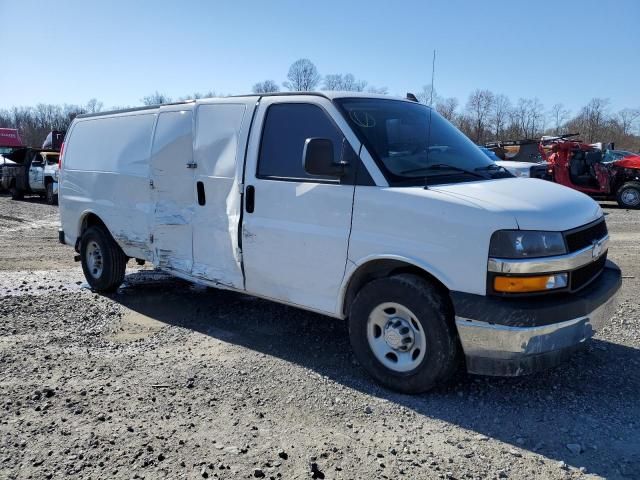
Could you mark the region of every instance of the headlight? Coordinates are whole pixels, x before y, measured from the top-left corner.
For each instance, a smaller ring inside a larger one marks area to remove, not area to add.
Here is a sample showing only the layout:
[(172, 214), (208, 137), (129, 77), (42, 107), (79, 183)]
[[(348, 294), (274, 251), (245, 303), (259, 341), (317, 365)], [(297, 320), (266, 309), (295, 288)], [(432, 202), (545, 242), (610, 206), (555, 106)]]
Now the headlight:
[(560, 255), (567, 253), (566, 247), (562, 233), (558, 232), (526, 231), (518, 230), (502, 230), (494, 233), (491, 239), (489, 252), (489, 256), (497, 258), (509, 258), (513, 259), (524, 258), (546, 257)]
[(521, 170), (515, 169), (513, 170), (513, 174), (517, 177), (529, 178), (530, 176), (530, 175), (529, 171), (525, 170)]

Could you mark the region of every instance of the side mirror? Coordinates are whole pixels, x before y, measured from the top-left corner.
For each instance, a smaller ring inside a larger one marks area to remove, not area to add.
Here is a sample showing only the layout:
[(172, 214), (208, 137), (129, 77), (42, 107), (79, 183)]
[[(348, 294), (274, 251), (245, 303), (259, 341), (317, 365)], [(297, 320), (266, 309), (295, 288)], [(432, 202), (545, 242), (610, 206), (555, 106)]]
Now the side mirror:
[(303, 166), (306, 172), (312, 175), (325, 176), (342, 177), (346, 172), (347, 162), (340, 162), (336, 163), (334, 157), (334, 147), (333, 143), (330, 139), (322, 138), (307, 138), (304, 145), (303, 154)]

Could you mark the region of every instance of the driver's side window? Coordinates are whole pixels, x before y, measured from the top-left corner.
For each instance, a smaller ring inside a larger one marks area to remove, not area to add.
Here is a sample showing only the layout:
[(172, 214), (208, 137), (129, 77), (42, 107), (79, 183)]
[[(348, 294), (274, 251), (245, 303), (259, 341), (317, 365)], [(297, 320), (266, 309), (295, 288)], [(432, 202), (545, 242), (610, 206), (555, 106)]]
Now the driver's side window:
[(311, 175), (306, 172), (303, 165), (302, 158), (306, 138), (327, 138), (332, 140), (334, 148), (334, 158), (340, 159), (343, 140), (344, 137), (324, 110), (317, 105), (302, 103), (282, 103), (271, 105), (267, 111), (264, 125), (257, 172), (257, 177), (275, 180), (321, 181), (337, 182), (336, 178)]

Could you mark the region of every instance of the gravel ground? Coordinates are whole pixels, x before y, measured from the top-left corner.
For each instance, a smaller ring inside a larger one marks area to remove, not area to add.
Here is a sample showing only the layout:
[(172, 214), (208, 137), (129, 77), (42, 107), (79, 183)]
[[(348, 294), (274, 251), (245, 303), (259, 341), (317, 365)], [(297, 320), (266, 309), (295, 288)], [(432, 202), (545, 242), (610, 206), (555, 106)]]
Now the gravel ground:
[(567, 363), (543, 374), (515, 379), (478, 378), (460, 373), (451, 386), (419, 396), (403, 396), (372, 385), (352, 356), (343, 322), (245, 296), (193, 286), (147, 269), (130, 269), (125, 286), (112, 296), (97, 295), (88, 290), (71, 248), (57, 244), (57, 209), (34, 200), (18, 202), (0, 196), (0, 478), (101, 478), (105, 479), (158, 478), (391, 478), (640, 478), (640, 333), (639, 278), (640, 213), (604, 205), (611, 234), (610, 257), (622, 267), (624, 276), (621, 305), (608, 327)]

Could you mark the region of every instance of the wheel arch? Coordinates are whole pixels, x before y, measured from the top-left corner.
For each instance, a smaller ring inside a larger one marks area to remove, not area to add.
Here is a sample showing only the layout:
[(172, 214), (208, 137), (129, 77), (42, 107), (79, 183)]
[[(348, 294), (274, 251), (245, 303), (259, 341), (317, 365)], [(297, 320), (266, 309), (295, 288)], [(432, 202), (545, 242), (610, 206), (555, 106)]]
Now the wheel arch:
[(111, 236), (111, 232), (105, 223), (95, 212), (89, 210), (84, 212), (79, 218), (75, 246), (76, 251), (79, 251), (79, 245), (83, 234), (89, 227), (94, 226), (99, 226), (105, 229)]
[(340, 295), (338, 312), (343, 319), (349, 316), (349, 307), (360, 289), (370, 281), (400, 273), (413, 273), (423, 278), (437, 287), (443, 294), (453, 309), (449, 294), (450, 288), (440, 275), (434, 274), (431, 268), (416, 260), (394, 255), (386, 255), (388, 256), (371, 257), (364, 259), (345, 275)]

